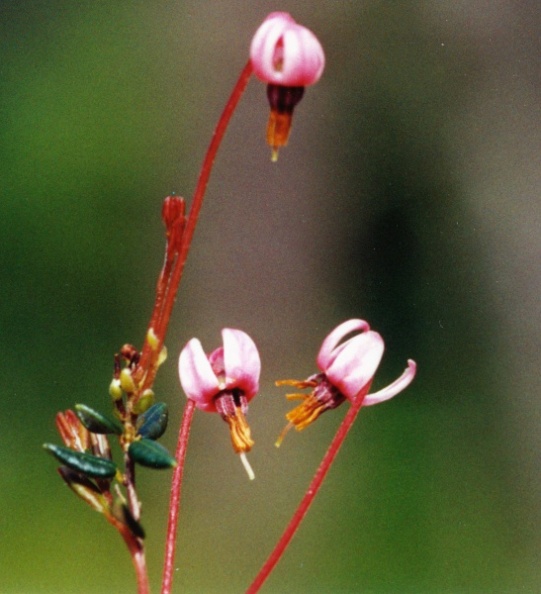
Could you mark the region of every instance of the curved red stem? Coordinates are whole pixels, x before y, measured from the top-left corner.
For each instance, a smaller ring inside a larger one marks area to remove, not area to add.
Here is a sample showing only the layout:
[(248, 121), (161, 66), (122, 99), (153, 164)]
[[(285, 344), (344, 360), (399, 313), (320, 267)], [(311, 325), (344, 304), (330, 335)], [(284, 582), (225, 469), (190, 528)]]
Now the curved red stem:
[(304, 496), (274, 549), (250, 586), (246, 589), (246, 594), (256, 594), (259, 590), (282, 556), (290, 542), (318, 492), (335, 458), (355, 420), (361, 408), (365, 396), (368, 392), (369, 386), (363, 388), (363, 393), (359, 394), (348, 410), (321, 462)]
[(186, 224), (182, 231), (182, 237), (179, 251), (174, 262), (168, 279), (163, 279), (164, 293), (160, 298), (163, 304), (157, 319), (152, 315), (150, 327), (159, 343), (151, 346), (147, 335), (143, 348), (141, 360), (142, 371), (145, 372), (144, 381), (141, 391), (151, 387), (154, 381), (157, 368), (155, 361), (159, 356), (165, 337), (191, 243), (216, 155), (232, 116), (245, 90), (253, 71), (250, 59), (243, 69), (226, 104), (215, 129), (203, 161)]
[[(180, 250), (174, 264), (163, 301), (163, 308), (160, 318), (153, 329), (161, 345), (164, 339), (187, 257), (216, 155), (229, 123), (253, 72), (250, 59), (243, 69), (223, 110), (214, 132), (202, 165), (186, 225), (183, 230)], [(184, 462), (189, 432), (195, 404), (189, 399), (184, 411), (184, 413), (179, 435), (176, 456), (177, 463), (172, 482), (162, 588), (162, 594), (170, 594), (172, 582), (176, 536), (179, 514), (180, 495), (182, 482)], [(151, 367), (145, 379), (145, 387), (152, 385), (154, 374)], [(161, 349), (153, 348), (156, 353)]]

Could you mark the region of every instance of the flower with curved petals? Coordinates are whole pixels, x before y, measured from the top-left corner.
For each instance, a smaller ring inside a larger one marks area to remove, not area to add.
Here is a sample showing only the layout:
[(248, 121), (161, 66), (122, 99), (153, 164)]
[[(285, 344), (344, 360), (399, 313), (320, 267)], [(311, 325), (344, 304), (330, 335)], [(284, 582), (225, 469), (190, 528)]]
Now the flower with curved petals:
[(241, 459), (250, 477), (255, 478), (245, 455), (254, 445), (245, 415), (248, 409), (248, 403), (258, 392), (261, 367), (260, 358), (256, 345), (248, 335), (240, 330), (225, 328), (222, 332), (222, 345), (207, 356), (199, 340), (193, 337), (186, 345), (179, 356), (179, 374), (181, 384), (188, 398), (194, 401), (197, 408), (207, 412), (217, 412), (229, 425), (234, 450), (241, 455)]
[[(362, 402), (361, 406), (368, 406), (380, 403), (393, 397), (406, 388), (414, 378), (416, 371), (416, 363), (412, 360), (408, 360), (408, 366), (400, 377), (385, 388), (373, 394), (367, 394), (384, 352), (384, 343), (380, 334), (371, 330), (368, 323), (359, 319), (351, 319), (339, 325), (324, 339), (316, 360), (321, 373), (315, 374), (303, 381), (291, 380), (278, 381), (275, 385), (291, 385), (300, 389), (312, 388), (311, 394), (287, 394), (289, 400), (302, 399), (302, 403), (286, 415), (289, 422), (279, 437), (276, 445), (279, 446), (286, 433), (293, 427), (300, 431), (317, 419), (323, 412), (337, 407), (347, 399), (354, 403), (360, 398)], [(342, 342), (347, 335), (357, 331), (361, 332)]]
[(319, 40), (310, 30), (299, 24), (286, 12), (273, 12), (265, 19), (256, 32), (251, 42), (250, 55), (253, 70), (257, 77), (268, 84), (267, 91), (271, 112), (267, 128), (267, 142), (272, 148), (272, 160), (276, 162), (279, 148), (287, 144), (291, 126), (291, 121), (294, 108), (303, 96), (304, 88), (318, 81), (322, 74), (325, 63), (325, 55)]
[(304, 87), (313, 84), (318, 81), (323, 72), (325, 61), (324, 51), (317, 37), (307, 28), (298, 24), (288, 12), (273, 12), (267, 16), (256, 32), (251, 42), (250, 55), (255, 75), (264, 82), (291, 87), (300, 86)]

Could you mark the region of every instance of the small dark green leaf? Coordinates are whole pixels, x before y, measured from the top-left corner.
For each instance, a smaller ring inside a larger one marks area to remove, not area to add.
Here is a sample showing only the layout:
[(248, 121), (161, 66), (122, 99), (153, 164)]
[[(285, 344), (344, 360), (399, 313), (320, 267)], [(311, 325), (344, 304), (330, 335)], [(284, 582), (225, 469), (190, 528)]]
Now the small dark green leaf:
[(176, 461), (164, 447), (158, 443), (149, 439), (144, 438), (133, 442), (129, 445), (128, 453), (132, 460), (143, 466), (159, 469), (169, 468), (177, 465)]
[(111, 460), (91, 455), (85, 452), (81, 452), (75, 451), (67, 447), (50, 444), (45, 444), (42, 446), (58, 460), (70, 468), (91, 477), (106, 478), (112, 478), (116, 474), (117, 468), (115, 464)]
[(138, 434), (145, 438), (155, 440), (162, 436), (167, 428), (168, 418), (168, 409), (166, 403), (156, 403), (143, 414), (139, 418), (140, 425), (138, 430)]
[(122, 425), (115, 419), (102, 414), (83, 404), (77, 404), (75, 407), (75, 411), (77, 416), (86, 429), (94, 433), (101, 434), (114, 434), (121, 435), (123, 431)]

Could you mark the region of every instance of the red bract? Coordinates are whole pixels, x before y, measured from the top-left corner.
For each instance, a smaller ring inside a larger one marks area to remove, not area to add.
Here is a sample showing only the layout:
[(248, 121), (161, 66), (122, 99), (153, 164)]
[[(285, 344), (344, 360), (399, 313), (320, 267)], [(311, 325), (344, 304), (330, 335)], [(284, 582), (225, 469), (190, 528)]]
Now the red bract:
[(189, 341), (182, 351), (179, 358), (179, 374), (181, 384), (188, 398), (195, 402), (196, 407), (207, 412), (217, 412), (229, 425), (234, 450), (239, 453), (250, 477), (253, 478), (253, 473), (244, 455), (255, 444), (251, 438), (250, 429), (244, 416), (248, 409), (248, 403), (256, 394), (259, 388), (259, 379), (261, 367), (260, 358), (256, 345), (247, 334), (239, 330), (225, 328), (222, 332), (223, 346), (216, 349), (210, 355), (206, 355), (199, 340), (194, 338)]
[[(367, 394), (384, 352), (384, 343), (380, 334), (371, 330), (368, 323), (359, 319), (351, 319), (339, 325), (324, 340), (317, 357), (317, 364), (321, 372), (310, 377), (305, 381), (289, 380), (278, 381), (276, 385), (290, 385), (300, 388), (312, 388), (311, 394), (288, 394), (288, 399), (302, 399), (303, 403), (285, 415), (289, 422), (276, 444), (279, 445), (285, 434), (292, 427), (301, 430), (313, 422), (325, 411), (337, 407), (347, 399), (353, 402), (361, 397), (363, 406), (377, 404), (393, 397), (407, 387), (415, 377), (416, 365), (413, 360), (408, 360), (408, 366), (401, 376), (387, 387), (373, 394)], [(361, 333), (341, 342), (347, 335), (356, 331)]]
[(325, 63), (325, 58), (322, 46), (315, 35), (305, 27), (296, 23), (289, 13), (281, 12), (274, 12), (269, 15), (257, 30), (251, 42), (250, 55), (254, 72), (263, 82), (286, 86), (308, 86), (318, 81), (323, 71)]

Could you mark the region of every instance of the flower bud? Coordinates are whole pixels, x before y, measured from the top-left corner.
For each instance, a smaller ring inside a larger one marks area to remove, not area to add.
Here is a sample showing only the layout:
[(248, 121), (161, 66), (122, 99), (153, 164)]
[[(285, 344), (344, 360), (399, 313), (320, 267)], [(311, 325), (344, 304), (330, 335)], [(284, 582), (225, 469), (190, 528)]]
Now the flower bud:
[(123, 390), (128, 394), (135, 392), (136, 388), (131, 372), (128, 368), (123, 368), (120, 374), (120, 384)]
[(115, 402), (121, 399), (123, 395), (123, 391), (121, 385), (120, 379), (113, 378), (109, 386), (109, 393), (111, 397)]

